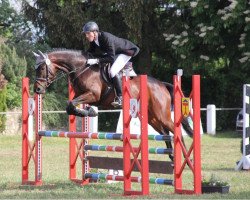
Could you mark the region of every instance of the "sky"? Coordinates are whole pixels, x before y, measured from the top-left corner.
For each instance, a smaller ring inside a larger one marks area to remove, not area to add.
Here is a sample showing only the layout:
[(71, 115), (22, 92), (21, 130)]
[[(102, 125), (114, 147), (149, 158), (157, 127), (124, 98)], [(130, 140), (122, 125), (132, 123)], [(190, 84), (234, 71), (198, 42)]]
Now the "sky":
[(21, 8), (21, 0), (9, 0), (10, 5), (18, 12), (20, 12)]
[[(10, 5), (18, 12), (20, 12), (21, 8), (21, 2), (23, 1), (19, 0), (9, 0)], [(29, 4), (34, 4), (34, 1), (32, 0), (27, 0), (25, 1), (31, 3)]]

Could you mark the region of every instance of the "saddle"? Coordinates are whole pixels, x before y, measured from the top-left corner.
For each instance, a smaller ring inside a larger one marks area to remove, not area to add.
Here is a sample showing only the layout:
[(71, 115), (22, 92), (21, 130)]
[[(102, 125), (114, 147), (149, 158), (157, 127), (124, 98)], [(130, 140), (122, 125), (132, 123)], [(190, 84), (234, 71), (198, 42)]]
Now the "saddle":
[[(111, 64), (107, 63), (106, 63), (102, 65), (100, 69), (101, 76), (104, 81), (109, 85), (107, 86), (113, 87), (112, 79), (111, 79), (110, 75), (109, 71), (110, 73)], [(128, 62), (124, 67), (119, 73), (119, 75), (120, 77), (125, 76), (133, 77), (138, 75), (134, 72), (134, 71), (133, 67), (132, 62)]]
[[(108, 86), (106, 90), (102, 95), (101, 93), (101, 97), (100, 101), (103, 101), (104, 98), (105, 100), (107, 96), (114, 90), (114, 86), (109, 72), (110, 72), (111, 64), (103, 64), (100, 69), (100, 73), (102, 78)], [(132, 77), (137, 76), (133, 69), (132, 64), (132, 62), (128, 62), (122, 70), (118, 74), (120, 78), (123, 76), (127, 75), (128, 76), (132, 79)]]

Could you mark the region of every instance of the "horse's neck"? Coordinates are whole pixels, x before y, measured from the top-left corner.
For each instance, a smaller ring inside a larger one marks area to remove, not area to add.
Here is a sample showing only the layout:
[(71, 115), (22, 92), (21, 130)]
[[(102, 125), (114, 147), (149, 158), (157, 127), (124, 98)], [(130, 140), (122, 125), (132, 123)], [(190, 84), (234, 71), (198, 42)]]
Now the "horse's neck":
[(90, 74), (89, 70), (91, 70), (85, 66), (86, 60), (85, 56), (81, 55), (82, 54), (77, 55), (73, 53), (74, 54), (62, 52), (58, 53), (58, 52), (53, 55), (55, 60), (54, 61), (57, 65), (59, 70), (62, 71), (68, 75), (68, 77), (73, 85), (77, 85), (80, 84), (80, 85), (84, 84), (81, 80), (79, 83), (79, 79), (83, 79), (82, 76), (85, 79), (88, 79)]
[(85, 57), (78, 57), (74, 55), (68, 54), (58, 54), (55, 56), (56, 58), (55, 62), (58, 64), (59, 68), (59, 70), (63, 71), (68, 74), (70, 73), (70, 74), (74, 72), (81, 71), (77, 69), (79, 69), (84, 67), (85, 65)]

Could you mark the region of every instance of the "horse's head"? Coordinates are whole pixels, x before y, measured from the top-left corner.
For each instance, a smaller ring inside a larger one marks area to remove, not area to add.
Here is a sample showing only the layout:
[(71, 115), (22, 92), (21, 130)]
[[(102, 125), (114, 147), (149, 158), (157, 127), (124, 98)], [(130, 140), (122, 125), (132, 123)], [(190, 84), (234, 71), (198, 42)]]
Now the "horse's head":
[(89, 68), (90, 67), (86, 67), (86, 62), (87, 58), (85, 58), (89, 55), (83, 55), (81, 51), (71, 50), (67, 50), (63, 49), (65, 50), (56, 50), (47, 54), (43, 53), (39, 50), (38, 53), (34, 53), (36, 60), (35, 71), (36, 69), (36, 78), (34, 86), (34, 92), (38, 93), (39, 94), (44, 94), (46, 89), (51, 83), (60, 78), (64, 77), (64, 75), (62, 76), (56, 77), (58, 71), (62, 71), (62, 74), (67, 74), (71, 80), (72, 81), (73, 81), (81, 75), (85, 73)]
[(46, 90), (46, 89), (53, 81), (56, 75), (56, 69), (54, 65), (49, 58), (49, 56), (48, 55), (43, 53), (40, 51), (37, 52), (39, 53), (32, 53), (35, 55), (36, 59), (36, 63), (35, 67), (36, 73), (36, 77), (34, 85), (34, 92), (38, 94), (44, 94)]

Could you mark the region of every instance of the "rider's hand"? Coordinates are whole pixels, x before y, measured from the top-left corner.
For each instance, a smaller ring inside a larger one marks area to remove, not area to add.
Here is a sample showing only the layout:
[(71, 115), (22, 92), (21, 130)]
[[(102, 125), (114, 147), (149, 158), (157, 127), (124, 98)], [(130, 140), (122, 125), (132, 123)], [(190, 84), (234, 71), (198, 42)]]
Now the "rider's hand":
[(99, 59), (88, 59), (86, 64), (89, 65), (94, 65), (99, 63)]

